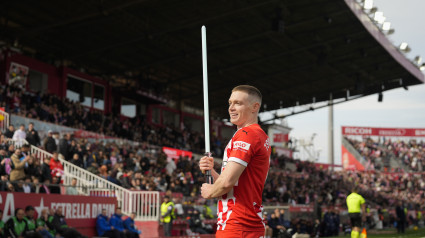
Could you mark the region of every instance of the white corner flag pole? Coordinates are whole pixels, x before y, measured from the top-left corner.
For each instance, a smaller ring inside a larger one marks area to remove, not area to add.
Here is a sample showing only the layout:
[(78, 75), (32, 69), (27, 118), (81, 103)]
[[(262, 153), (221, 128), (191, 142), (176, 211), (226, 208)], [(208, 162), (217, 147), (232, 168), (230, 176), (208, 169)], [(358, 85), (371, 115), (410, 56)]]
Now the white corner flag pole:
[[(209, 119), (209, 115), (208, 94), (208, 81), (207, 60), (207, 55), (206, 34), (206, 27), (202, 26), (201, 30), (202, 36), (202, 53), (203, 75), (203, 79), (204, 113), (204, 117), (205, 139), (205, 155), (209, 157), (211, 156), (210, 145), (210, 140)], [(212, 184), (213, 183), (213, 179), (211, 175), (211, 171), (207, 170), (206, 172), (205, 170), (206, 183)]]

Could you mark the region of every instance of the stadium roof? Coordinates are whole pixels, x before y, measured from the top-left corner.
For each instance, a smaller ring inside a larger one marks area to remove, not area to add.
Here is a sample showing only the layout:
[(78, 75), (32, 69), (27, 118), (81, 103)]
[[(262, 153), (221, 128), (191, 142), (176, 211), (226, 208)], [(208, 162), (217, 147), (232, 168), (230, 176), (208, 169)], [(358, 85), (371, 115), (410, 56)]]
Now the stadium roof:
[(328, 100), (331, 93), (334, 99), (346, 97), (348, 89), (351, 95), (367, 95), (394, 88), (422, 83), (425, 77), (385, 36), (371, 21), (354, 0), (271, 0), (257, 1), (253, 0), (163, 1), (136, 0), (130, 1), (117, 1), (107, 0), (93, 1), (78, 0), (74, 1), (30, 1), (23, 4), (18, 1), (2, 1), (0, 9), (0, 40), (21, 46), (24, 53), (49, 62), (60, 60), (75, 68), (83, 68), (90, 74), (102, 76), (118, 87), (126, 84), (119, 78), (129, 78), (137, 83), (136, 87), (155, 87), (159, 93), (165, 94), (177, 101), (182, 100), (185, 104), (202, 110), (201, 26), (205, 24), (207, 28), (210, 110), (212, 116), (226, 116), (227, 112), (226, 106), (230, 91), (237, 84), (249, 84), (257, 86), (263, 93), (267, 110), (282, 108), (311, 103), (314, 97), (316, 102)]

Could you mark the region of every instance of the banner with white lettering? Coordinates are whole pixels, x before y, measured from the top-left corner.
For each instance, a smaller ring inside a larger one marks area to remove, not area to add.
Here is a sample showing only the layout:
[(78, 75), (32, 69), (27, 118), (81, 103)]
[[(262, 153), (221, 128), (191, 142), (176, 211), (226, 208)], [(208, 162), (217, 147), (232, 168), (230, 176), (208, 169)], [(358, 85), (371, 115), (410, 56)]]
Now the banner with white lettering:
[(114, 197), (105, 197), (83, 196), (68, 195), (24, 193), (16, 193), (0, 192), (0, 207), (3, 211), (3, 216), (1, 219), (5, 222), (12, 216), (14, 216), (15, 209), (20, 208), (26, 209), (24, 208), (29, 205), (34, 207), (36, 212), (35, 217), (36, 219), (43, 209), (55, 209), (62, 206), (63, 214), (68, 225), (75, 228), (83, 234), (90, 237), (95, 235), (95, 219), (100, 214), (102, 209), (106, 209), (108, 216), (114, 213), (117, 205), (117, 199)]
[(425, 137), (425, 128), (385, 128), (363, 127), (342, 126), (342, 135), (351, 135), (370, 136), (374, 136), (395, 137)]
[(169, 160), (173, 159), (177, 159), (181, 156), (183, 157), (187, 156), (190, 160), (192, 157), (192, 152), (183, 150), (176, 149), (168, 147), (162, 147), (163, 152), (167, 155), (167, 159)]

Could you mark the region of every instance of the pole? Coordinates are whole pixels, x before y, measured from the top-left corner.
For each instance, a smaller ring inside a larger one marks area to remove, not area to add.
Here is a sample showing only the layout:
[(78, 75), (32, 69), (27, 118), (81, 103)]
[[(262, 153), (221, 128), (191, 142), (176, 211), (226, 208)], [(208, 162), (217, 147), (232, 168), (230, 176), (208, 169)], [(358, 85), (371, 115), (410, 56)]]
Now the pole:
[(333, 172), (334, 168), (334, 130), (333, 105), (333, 101), (332, 94), (330, 94), (329, 104), (330, 104), (328, 108), (329, 108), (328, 121), (328, 161), (331, 166)]
[[(207, 60), (207, 56), (206, 33), (206, 27), (202, 26), (201, 30), (202, 38), (202, 53), (203, 75), (203, 85), (204, 107), (204, 117), (205, 139), (205, 155), (209, 157), (211, 157), (210, 145), (210, 139), (209, 120), (209, 116), (208, 93), (208, 81)], [(205, 175), (206, 183), (212, 184), (213, 182), (213, 178), (211, 174), (211, 171), (207, 170), (206, 172), (205, 170)]]

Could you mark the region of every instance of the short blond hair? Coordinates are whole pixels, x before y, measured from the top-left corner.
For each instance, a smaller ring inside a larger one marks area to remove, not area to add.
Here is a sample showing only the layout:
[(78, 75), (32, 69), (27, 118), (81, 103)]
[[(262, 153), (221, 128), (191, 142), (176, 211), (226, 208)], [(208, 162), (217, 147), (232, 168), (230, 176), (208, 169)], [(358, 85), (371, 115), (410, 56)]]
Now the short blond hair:
[(250, 96), (252, 96), (257, 99), (261, 106), (262, 100), (262, 95), (260, 91), (255, 87), (250, 85), (240, 85), (238, 86), (237, 86), (232, 89), (232, 93), (236, 91), (241, 91), (246, 93)]

